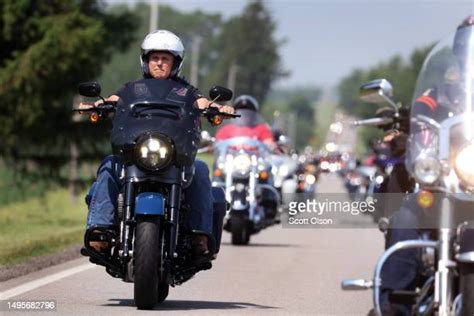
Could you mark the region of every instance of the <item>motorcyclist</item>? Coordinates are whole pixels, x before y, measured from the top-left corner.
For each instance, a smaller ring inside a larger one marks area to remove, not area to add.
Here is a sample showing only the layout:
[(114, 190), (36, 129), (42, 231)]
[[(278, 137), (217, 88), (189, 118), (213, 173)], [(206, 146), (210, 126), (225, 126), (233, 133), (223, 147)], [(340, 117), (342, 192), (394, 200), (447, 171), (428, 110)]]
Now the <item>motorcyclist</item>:
[[(474, 33), (474, 20), (471, 15), (458, 27), (454, 38), (453, 53), (457, 60), (458, 65), (449, 67), (444, 74), (445, 81), (428, 89), (417, 98), (412, 106), (418, 111), (416, 112), (431, 118), (444, 119), (454, 114), (449, 112), (464, 100), (466, 94), (462, 87), (459, 69), (468, 64), (468, 57), (465, 53), (466, 47), (469, 43), (469, 39)], [(397, 314), (405, 315), (410, 313), (410, 305), (390, 305), (389, 300), (390, 293), (396, 290), (414, 290), (418, 281), (420, 264), (419, 252), (415, 249), (408, 249), (395, 253), (387, 259), (382, 272), (382, 284), (381, 307), (384, 315)], [(387, 248), (400, 241), (418, 239), (420, 231), (418, 227), (423, 219), (423, 212), (416, 202), (415, 194), (408, 194), (399, 211), (395, 213), (390, 222), (390, 232), (387, 236)], [(429, 132), (425, 131), (423, 136), (426, 140), (426, 145), (429, 145)]]
[(277, 128), (273, 128), (272, 130), (273, 138), (274, 142), (278, 145), (279, 149), (285, 154), (289, 154), (290, 153), (289, 140), (288, 136), (283, 133), (283, 131)]
[[(390, 123), (385, 126), (379, 126), (385, 131), (390, 131), (383, 137), (382, 142), (388, 149), (386, 153), (392, 165), (392, 169), (387, 179), (382, 185), (380, 193), (390, 193), (385, 196), (380, 196), (383, 207), (383, 214), (379, 214), (388, 218), (396, 211), (400, 209), (401, 203), (400, 194), (393, 193), (407, 193), (411, 191), (413, 187), (413, 182), (410, 178), (404, 162), (407, 142), (409, 134), (409, 115), (410, 109), (404, 106), (399, 109), (399, 115), (397, 119), (398, 125), (397, 129), (393, 129), (393, 124)], [(393, 118), (395, 114), (393, 108), (382, 108), (376, 112), (376, 117), (389, 117)]]
[(273, 151), (277, 151), (278, 147), (273, 137), (273, 134), (268, 124), (264, 122), (259, 113), (259, 103), (255, 98), (249, 95), (241, 95), (235, 99), (234, 108), (238, 114), (241, 114), (241, 118), (227, 124), (220, 128), (215, 135), (216, 141), (219, 141), (234, 137), (239, 137), (244, 136), (254, 138), (264, 143)]
[[(179, 75), (183, 62), (185, 50), (180, 38), (168, 30), (156, 30), (145, 37), (141, 45), (141, 69), (144, 78), (153, 78), (159, 80), (172, 80), (182, 84), (182, 88), (174, 92), (181, 95), (192, 94), (195, 100), (195, 105), (202, 110), (210, 106), (210, 102), (198, 90), (183, 79)], [(98, 226), (108, 226), (117, 224), (116, 212), (118, 195), (121, 187), (120, 174), (122, 166), (114, 155), (105, 158), (98, 169), (96, 182), (90, 192), (90, 202), (87, 220), (87, 228)], [(185, 191), (186, 202), (191, 206), (188, 225), (193, 229), (211, 233), (213, 205), (213, 201), (208, 167), (203, 161), (197, 160), (194, 163), (195, 172), (192, 183)], [(195, 256), (207, 253), (207, 235), (196, 235), (193, 244)], [(108, 242), (94, 241), (89, 245), (100, 251), (106, 249), (110, 246)], [(220, 112), (233, 113), (233, 108), (229, 106), (221, 106), (213, 102), (212, 106), (218, 107)], [(121, 96), (122, 89), (110, 97), (106, 101), (118, 101)], [(88, 108), (92, 104), (83, 102), (78, 108)], [(94, 103), (98, 105), (101, 101)]]

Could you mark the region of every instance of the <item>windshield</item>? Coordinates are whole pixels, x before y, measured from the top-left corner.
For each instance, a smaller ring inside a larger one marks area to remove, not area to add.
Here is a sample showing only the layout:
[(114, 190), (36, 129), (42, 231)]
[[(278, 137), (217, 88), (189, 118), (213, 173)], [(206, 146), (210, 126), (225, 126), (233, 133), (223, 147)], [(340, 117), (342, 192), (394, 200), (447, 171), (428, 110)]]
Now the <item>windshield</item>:
[(143, 79), (126, 85), (120, 92), (120, 97), (113, 123), (113, 128), (111, 138), (114, 153), (132, 146), (139, 136), (146, 132), (152, 131), (163, 135), (172, 141), (175, 149), (177, 165), (190, 165), (194, 160), (200, 140), (200, 115), (198, 109), (194, 107), (195, 98), (191, 90), (180, 83), (171, 80)]
[(240, 152), (245, 152), (249, 154), (254, 154), (258, 156), (262, 156), (268, 153), (268, 149), (266, 145), (260, 141), (249, 137), (234, 137), (226, 140), (215, 142), (215, 150), (218, 155), (232, 154), (236, 154)]
[(466, 26), (457, 30), (452, 34), (448, 36), (434, 47), (426, 59), (418, 78), (414, 94), (411, 111), (411, 118), (409, 151), (407, 157), (407, 168), (412, 169), (416, 158), (423, 154), (446, 159), (467, 143), (472, 142), (473, 132), (472, 112), (474, 97), (474, 27)]

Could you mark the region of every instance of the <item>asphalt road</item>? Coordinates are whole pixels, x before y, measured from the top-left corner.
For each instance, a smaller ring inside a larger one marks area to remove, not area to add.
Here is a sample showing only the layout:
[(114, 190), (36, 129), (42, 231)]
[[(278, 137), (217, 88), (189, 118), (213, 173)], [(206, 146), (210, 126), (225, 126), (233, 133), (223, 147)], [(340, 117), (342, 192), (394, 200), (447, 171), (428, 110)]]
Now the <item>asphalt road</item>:
[[(111, 277), (101, 268), (88, 263), (87, 259), (79, 259), (12, 280), (0, 283), (0, 300), (55, 300), (58, 308), (51, 314), (72, 315), (126, 315), (158, 313), (195, 314), (207, 315), (211, 314), (288, 315), (306, 314), (317, 315), (365, 315), (371, 307), (371, 291), (343, 292), (340, 288), (340, 281), (345, 278), (371, 278), (376, 260), (382, 251), (382, 234), (375, 228), (356, 228), (371, 222), (367, 215), (360, 215), (344, 228), (302, 229), (284, 228), (280, 225), (268, 229), (252, 237), (250, 245), (237, 247), (229, 244), (229, 234), (225, 233), (222, 248), (212, 270), (199, 273), (195, 278), (179, 287), (170, 289), (168, 299), (153, 312), (135, 310), (133, 299), (133, 284), (125, 283)], [(334, 174), (321, 178), (320, 192), (342, 192), (342, 184)], [(18, 313), (0, 311), (6, 315), (14, 315)], [(36, 314), (28, 311), (27, 316)]]

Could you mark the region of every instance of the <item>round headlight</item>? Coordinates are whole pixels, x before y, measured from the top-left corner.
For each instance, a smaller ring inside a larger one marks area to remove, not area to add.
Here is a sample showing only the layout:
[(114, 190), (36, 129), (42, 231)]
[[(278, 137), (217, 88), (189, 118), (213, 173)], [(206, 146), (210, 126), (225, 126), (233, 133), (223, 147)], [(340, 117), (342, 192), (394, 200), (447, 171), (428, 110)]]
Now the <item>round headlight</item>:
[(316, 181), (316, 177), (314, 175), (310, 174), (308, 174), (305, 179), (306, 183), (311, 184), (309, 185), (313, 185)]
[(233, 162), (233, 167), (235, 171), (238, 171), (242, 173), (245, 173), (249, 171), (251, 166), (251, 160), (249, 156), (245, 154), (241, 154), (234, 157)]
[(137, 165), (146, 169), (154, 171), (167, 167), (171, 161), (172, 155), (172, 147), (166, 140), (162, 138), (157, 135), (147, 135), (138, 139), (135, 149), (135, 157)]
[(474, 144), (468, 144), (462, 148), (456, 156), (454, 164), (455, 171), (461, 182), (471, 188), (474, 188), (474, 169), (472, 165), (474, 158)]
[(279, 171), (280, 172), (278, 172), (280, 176), (284, 177), (288, 176), (289, 172), (288, 167), (286, 165), (282, 165), (281, 167), (280, 165)]
[(424, 155), (422, 155), (416, 159), (414, 166), (414, 175), (417, 181), (423, 184), (431, 185), (437, 181), (440, 176), (441, 172), (441, 166), (438, 160), (434, 158)]

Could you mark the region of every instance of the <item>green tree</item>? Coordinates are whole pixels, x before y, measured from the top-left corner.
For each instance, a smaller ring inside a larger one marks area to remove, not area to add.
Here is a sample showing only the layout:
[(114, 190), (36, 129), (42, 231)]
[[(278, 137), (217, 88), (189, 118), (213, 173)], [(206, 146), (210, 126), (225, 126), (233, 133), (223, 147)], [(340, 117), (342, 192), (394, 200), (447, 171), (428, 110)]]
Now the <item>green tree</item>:
[(309, 143), (311, 143), (316, 131), (314, 120), (314, 108), (313, 104), (310, 99), (304, 96), (295, 96), (288, 102), (288, 109), (296, 115), (296, 133), (297, 137), (294, 141), (296, 148), (301, 149)]
[(388, 79), (392, 84), (394, 88), (394, 99), (405, 105), (409, 106), (412, 99), (417, 77), (421, 69), (424, 60), (433, 46), (432, 44), (416, 50), (411, 55), (409, 61), (404, 61), (401, 57), (397, 56), (392, 57), (386, 62), (377, 65), (367, 70), (355, 69), (346, 77), (342, 79), (338, 86), (338, 90), (340, 98), (340, 106), (350, 114), (364, 118), (373, 116), (376, 110), (372, 104), (365, 103), (359, 99), (359, 87), (364, 83), (370, 80), (384, 78)]
[[(359, 87), (364, 83), (370, 80), (376, 79), (385, 78), (392, 83), (394, 91), (394, 100), (401, 103), (406, 106), (410, 106), (412, 101), (417, 78), (426, 57), (433, 47), (433, 43), (412, 52), (408, 61), (404, 61), (401, 57), (397, 56), (392, 57), (386, 62), (381, 63), (367, 70), (355, 69), (337, 85), (340, 98), (340, 107), (352, 115), (363, 118), (373, 117), (378, 108), (377, 105), (365, 103), (359, 97)], [(359, 133), (361, 146), (365, 146), (371, 138), (375, 138), (380, 137), (381, 133), (376, 128), (370, 127), (362, 127)]]
[(225, 24), (217, 42), (216, 50), (219, 54), (214, 67), (210, 73), (208, 79), (209, 81), (218, 83), (225, 84), (232, 69), (236, 70), (235, 75), (235, 94), (249, 94), (255, 96), (262, 104), (270, 89), (272, 83), (277, 79), (285, 75), (280, 64), (280, 57), (278, 53), (278, 49), (282, 43), (277, 41), (274, 34), (276, 25), (272, 18), (270, 13), (261, 0), (249, 1), (241, 16), (233, 17)]
[[(29, 163), (33, 160), (41, 161), (41, 170), (51, 174), (58, 174), (61, 164), (66, 161), (69, 154), (69, 144), (74, 141), (81, 145), (82, 137), (90, 129), (82, 128), (72, 121), (71, 106), (78, 82), (94, 79), (101, 72), (101, 66), (110, 56), (115, 49), (124, 49), (130, 40), (131, 32), (135, 26), (133, 17), (126, 12), (118, 15), (107, 14), (100, 2), (91, 0), (54, 0), (46, 1), (24, 0), (2, 0), (0, 4), (0, 45), (2, 49), (0, 53), (0, 136), (2, 143), (0, 154), (5, 158), (18, 164), (26, 159)], [(89, 143), (82, 146), (89, 147)]]

